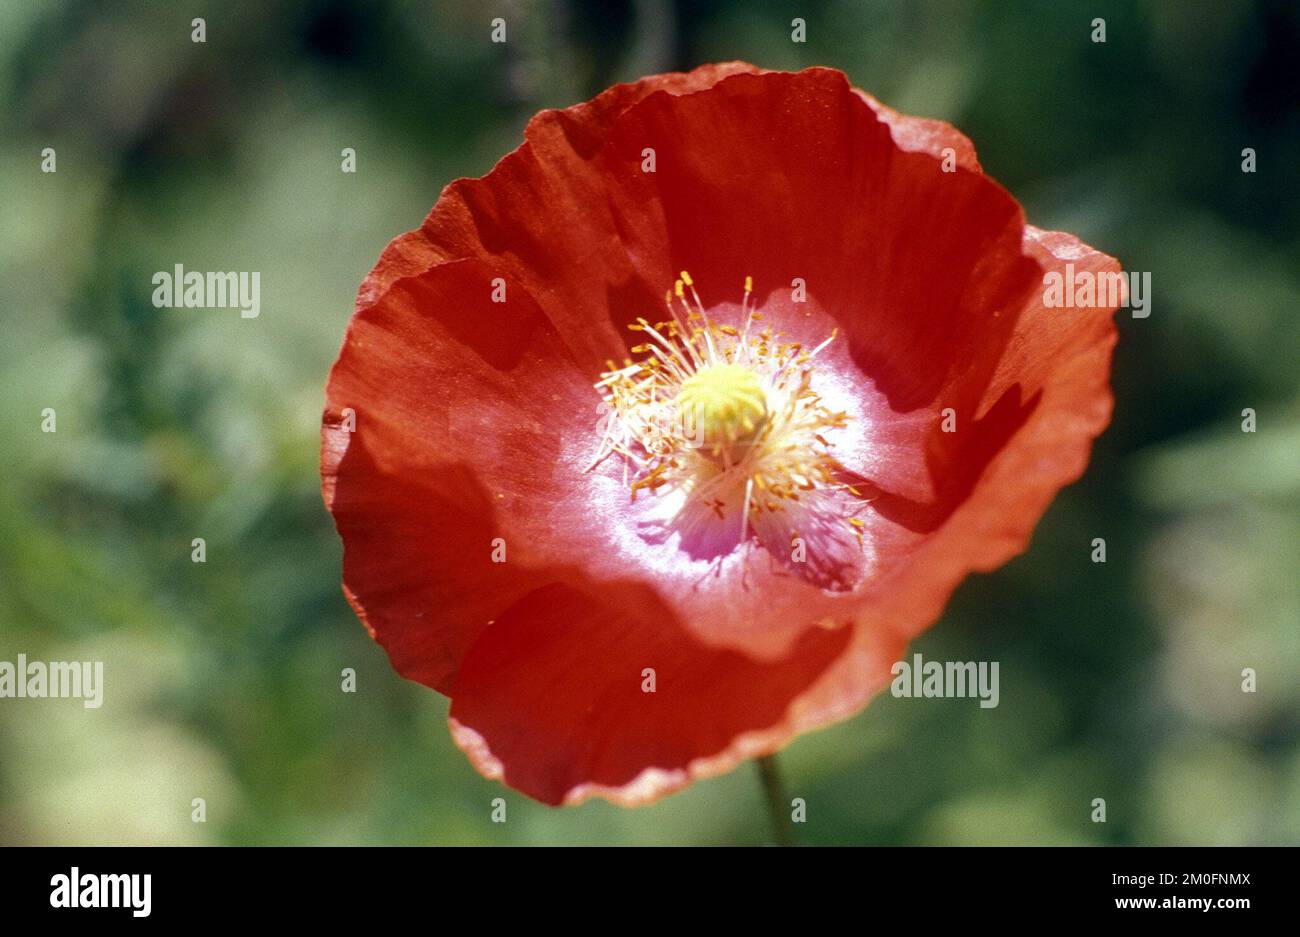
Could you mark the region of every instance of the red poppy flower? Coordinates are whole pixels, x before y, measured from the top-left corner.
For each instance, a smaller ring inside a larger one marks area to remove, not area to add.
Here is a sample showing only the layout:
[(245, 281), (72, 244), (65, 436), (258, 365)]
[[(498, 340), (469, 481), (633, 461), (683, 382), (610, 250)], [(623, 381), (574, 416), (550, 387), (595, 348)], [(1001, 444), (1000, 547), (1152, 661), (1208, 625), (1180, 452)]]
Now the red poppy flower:
[(797, 734), (855, 714), (886, 684), (908, 641), (935, 620), (966, 573), (993, 569), (1022, 550), (1053, 495), (1083, 472), (1092, 441), (1109, 420), (1113, 309), (1044, 309), (1045, 272), (1118, 272), (1118, 263), (1067, 235), (1026, 226), (1020, 204), (981, 171), (970, 142), (949, 125), (894, 113), (826, 67), (781, 74), (734, 62), (617, 86), (584, 104), (535, 116), (521, 145), (483, 178), (452, 182), (420, 229), (393, 240), (365, 281), (327, 390), (322, 455), (323, 494), (344, 543), (343, 582), (349, 601), (399, 673), (450, 696), (450, 731), (480, 771), (548, 804), (597, 796), (637, 805), (779, 748)]

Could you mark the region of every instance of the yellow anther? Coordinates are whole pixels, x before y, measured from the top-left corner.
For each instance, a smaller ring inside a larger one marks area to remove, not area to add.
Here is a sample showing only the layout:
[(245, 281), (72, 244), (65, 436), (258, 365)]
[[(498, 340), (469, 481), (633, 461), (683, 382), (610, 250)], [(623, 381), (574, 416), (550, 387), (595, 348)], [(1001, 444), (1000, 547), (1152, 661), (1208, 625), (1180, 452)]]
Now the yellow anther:
[(693, 281), (690, 275), (686, 270), (681, 270), (680, 277), (686, 286), (690, 286), (693, 285)]
[(684, 280), (679, 279), (675, 282), (674, 289), (675, 295), (679, 298), (683, 297), (684, 293)]
[(752, 293), (752, 276), (746, 275), (744, 283), (744, 293)]

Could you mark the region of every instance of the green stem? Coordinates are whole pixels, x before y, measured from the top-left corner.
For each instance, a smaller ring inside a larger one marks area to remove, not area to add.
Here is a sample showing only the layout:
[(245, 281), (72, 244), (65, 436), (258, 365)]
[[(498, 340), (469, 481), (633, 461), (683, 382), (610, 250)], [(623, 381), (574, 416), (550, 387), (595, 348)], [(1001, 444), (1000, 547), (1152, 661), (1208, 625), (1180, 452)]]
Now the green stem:
[(778, 846), (794, 846), (795, 842), (789, 813), (790, 801), (786, 796), (775, 754), (756, 758), (756, 765), (758, 769), (775, 841)]

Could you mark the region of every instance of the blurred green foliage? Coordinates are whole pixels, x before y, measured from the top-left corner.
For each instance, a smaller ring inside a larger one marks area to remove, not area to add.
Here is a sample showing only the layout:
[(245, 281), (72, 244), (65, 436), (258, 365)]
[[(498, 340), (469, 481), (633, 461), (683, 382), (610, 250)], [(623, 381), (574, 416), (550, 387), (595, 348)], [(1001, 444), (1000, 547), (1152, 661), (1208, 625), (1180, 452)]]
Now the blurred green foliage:
[[(1300, 840), (1300, 482), (1300, 186), (1300, 13), (1295, 3), (846, 0), (842, 2), (641, 2), (517, 3), (254, 0), (194, 6), (153, 0), (21, 0), (0, 5), (0, 371), (4, 387), (0, 498), (0, 656), (106, 660), (106, 706), (88, 714), (77, 701), (0, 701), (0, 843), (752, 843), (768, 839), (755, 773), (742, 769), (645, 809), (546, 809), (479, 777), (447, 737), (444, 698), (395, 676), (339, 594), (340, 547), (317, 491), (318, 426), (323, 386), (362, 278), (390, 237), (417, 226), (448, 180), (482, 173), (517, 143), (528, 116), (641, 74), (737, 57), (770, 67), (834, 66), (894, 108), (952, 121), (975, 139), (984, 168), (1022, 199), (1034, 224), (1070, 230), (1138, 271), (1153, 271), (1152, 317), (1120, 317), (1115, 417), (1084, 480), (1058, 497), (1025, 557), (962, 586), (943, 620), (916, 644), (926, 658), (1001, 660), (1001, 707), (880, 698), (858, 717), (795, 742), (782, 756), (789, 790), (810, 804), (801, 839), (811, 843), (1294, 843)], [(152, 308), (150, 276), (178, 262), (192, 270), (260, 270), (263, 315)], [(509, 43), (490, 45), (488, 20), (508, 17)], [(357, 668), (360, 692), (340, 693), (341, 668)], [(495, 796), (508, 799), (509, 823), (488, 822)], [(1258, 669), (1259, 693), (1240, 692), (1242, 667)], [(1089, 562), (1091, 538), (1107, 538), (1108, 563)], [(359, 172), (339, 172), (342, 147), (356, 147)], [(791, 16), (807, 19), (807, 44), (790, 42)], [(207, 17), (207, 43), (189, 41), (194, 15)], [(1108, 822), (1090, 823), (1091, 798), (1107, 799)], [(208, 540), (206, 565), (189, 562), (194, 536)], [(57, 148), (58, 173), (38, 171), (45, 146)], [(1240, 432), (1242, 408), (1258, 410), (1258, 433)], [(58, 433), (39, 432), (43, 408), (57, 409)], [(193, 797), (206, 798), (208, 823), (190, 822)], [(1239, 171), (1245, 146), (1258, 151), (1258, 172)], [(1106, 44), (1089, 41), (1094, 17), (1106, 18)]]

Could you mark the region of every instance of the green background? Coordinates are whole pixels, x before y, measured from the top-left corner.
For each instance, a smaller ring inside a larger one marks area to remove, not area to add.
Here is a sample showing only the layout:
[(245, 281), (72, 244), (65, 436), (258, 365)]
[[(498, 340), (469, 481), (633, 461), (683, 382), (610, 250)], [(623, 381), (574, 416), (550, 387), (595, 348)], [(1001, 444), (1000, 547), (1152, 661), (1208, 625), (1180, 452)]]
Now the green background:
[[(285, 0), (210, 3), (23, 1), (0, 3), (0, 413), (0, 656), (106, 661), (105, 706), (89, 712), (76, 700), (0, 700), (0, 843), (758, 843), (770, 837), (752, 764), (637, 811), (603, 804), (549, 810), (478, 776), (448, 738), (443, 697), (397, 677), (340, 596), (340, 545), (318, 495), (318, 431), (324, 384), (361, 280), (389, 238), (418, 225), (447, 181), (486, 172), (540, 107), (574, 104), (617, 80), (736, 57), (774, 68), (833, 65), (895, 109), (951, 121), (973, 138), (985, 169), (1021, 199), (1033, 224), (1070, 231), (1154, 279), (1151, 318), (1119, 317), (1115, 416), (1083, 480), (1057, 497), (1024, 557), (962, 585), (944, 617), (914, 647), (930, 659), (1001, 661), (1001, 705), (880, 698), (855, 719), (795, 741), (781, 756), (788, 789), (808, 802), (803, 843), (1300, 843), (1300, 315), (1300, 87), (1300, 14), (1296, 3), (1192, 2), (452, 3)], [(151, 275), (179, 263), (192, 270), (260, 270), (262, 314), (153, 308)], [(508, 43), (489, 43), (489, 19), (507, 17)], [(360, 692), (340, 693), (341, 668), (356, 668)], [(190, 563), (190, 539), (207, 538), (207, 564)], [(190, 42), (191, 17), (207, 17), (207, 43)], [(341, 148), (357, 149), (357, 174), (340, 172)], [(790, 42), (792, 16), (807, 19), (807, 43)], [(1108, 563), (1089, 561), (1093, 537), (1107, 539)], [(1240, 691), (1242, 668), (1258, 670), (1258, 693)], [(58, 433), (39, 431), (43, 408), (56, 408)], [(57, 149), (57, 174), (39, 171), (45, 146)], [(496, 796), (508, 801), (508, 823), (489, 822)], [(1258, 172), (1241, 172), (1242, 147), (1258, 151)], [(1107, 823), (1090, 822), (1092, 798), (1106, 798)], [(207, 823), (190, 822), (193, 797), (207, 800)], [(1258, 411), (1258, 433), (1240, 431), (1244, 407)], [(1090, 41), (1094, 17), (1105, 17), (1107, 42)]]

